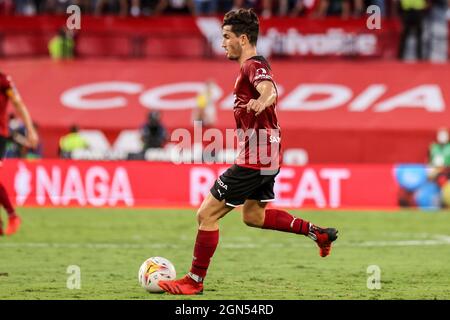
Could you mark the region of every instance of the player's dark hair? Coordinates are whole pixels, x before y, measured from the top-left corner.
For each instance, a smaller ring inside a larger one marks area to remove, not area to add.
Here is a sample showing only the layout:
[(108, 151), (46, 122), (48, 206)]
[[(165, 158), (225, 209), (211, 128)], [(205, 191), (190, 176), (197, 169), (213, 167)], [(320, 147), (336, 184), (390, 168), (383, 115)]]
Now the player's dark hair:
[(223, 21), (222, 27), (229, 25), (231, 26), (231, 31), (238, 36), (244, 34), (248, 37), (249, 41), (252, 45), (256, 45), (258, 37), (259, 29), (259, 20), (255, 12), (251, 9), (239, 9), (230, 11), (225, 14)]

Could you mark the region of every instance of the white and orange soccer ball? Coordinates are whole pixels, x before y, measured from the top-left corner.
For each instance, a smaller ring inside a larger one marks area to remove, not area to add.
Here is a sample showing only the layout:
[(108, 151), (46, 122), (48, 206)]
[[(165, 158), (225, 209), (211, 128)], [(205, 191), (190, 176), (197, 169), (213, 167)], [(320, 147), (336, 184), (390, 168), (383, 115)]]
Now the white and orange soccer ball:
[(138, 280), (142, 287), (147, 291), (151, 293), (159, 293), (164, 291), (157, 285), (160, 280), (174, 280), (176, 277), (176, 271), (174, 265), (168, 260), (162, 257), (152, 257), (144, 261), (139, 270), (138, 276)]

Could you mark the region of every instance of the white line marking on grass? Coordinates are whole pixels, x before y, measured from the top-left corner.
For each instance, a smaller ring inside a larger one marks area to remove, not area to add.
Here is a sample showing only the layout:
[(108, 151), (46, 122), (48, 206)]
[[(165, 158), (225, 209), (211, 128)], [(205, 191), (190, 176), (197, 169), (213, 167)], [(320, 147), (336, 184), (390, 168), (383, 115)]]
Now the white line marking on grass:
[(148, 244), (141, 244), (119, 243), (39, 243), (29, 242), (27, 243), (10, 243), (0, 244), (0, 248), (76, 248), (99, 249), (130, 249), (153, 248), (178, 248), (181, 246), (160, 243)]
[(440, 235), (436, 235), (432, 237), (435, 239), (421, 240), (408, 240), (386, 241), (373, 241), (363, 242), (358, 244), (354, 244), (355, 246), (374, 247), (397, 246), (419, 246), (442, 245), (450, 245), (450, 236)]
[[(98, 249), (125, 249), (162, 248), (177, 249), (185, 247), (180, 245), (160, 243), (145, 244), (133, 243), (61, 243), (39, 242), (27, 242), (25, 243), (0, 243), (0, 248), (75, 248)], [(435, 235), (434, 239), (424, 240), (409, 240), (387, 241), (346, 242), (337, 242), (336, 245), (340, 247), (373, 247), (406, 246), (425, 246), (450, 245), (450, 236), (442, 235)], [(252, 243), (231, 242), (227, 243), (223, 243), (219, 246), (224, 249), (244, 249), (267, 248), (310, 247), (312, 243), (295, 243), (291, 242), (287, 243), (274, 243), (266, 242)]]

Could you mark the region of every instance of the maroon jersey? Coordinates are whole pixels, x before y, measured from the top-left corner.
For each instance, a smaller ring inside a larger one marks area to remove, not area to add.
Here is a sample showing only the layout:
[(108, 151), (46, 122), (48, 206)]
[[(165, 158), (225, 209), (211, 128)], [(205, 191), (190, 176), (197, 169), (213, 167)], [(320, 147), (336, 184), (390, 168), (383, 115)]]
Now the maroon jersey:
[(276, 113), (276, 101), (270, 106), (265, 108), (263, 112), (256, 116), (254, 111), (247, 112), (246, 105), (251, 99), (257, 99), (260, 95), (256, 88), (259, 83), (263, 81), (272, 81), (276, 89), (276, 87), (270, 67), (267, 61), (262, 56), (254, 56), (244, 62), (240, 69), (240, 73), (236, 81), (234, 89), (235, 100), (234, 103), (234, 115), (238, 132), (240, 148), (239, 154), (236, 160), (236, 164), (245, 167), (257, 169), (265, 168), (278, 169), (280, 157), (280, 143), (281, 135)]
[(13, 85), (11, 80), (9, 76), (7, 76), (0, 72), (0, 136), (2, 136), (6, 137), (8, 134), (7, 111), (8, 99), (9, 99), (6, 93), (7, 90), (13, 88)]

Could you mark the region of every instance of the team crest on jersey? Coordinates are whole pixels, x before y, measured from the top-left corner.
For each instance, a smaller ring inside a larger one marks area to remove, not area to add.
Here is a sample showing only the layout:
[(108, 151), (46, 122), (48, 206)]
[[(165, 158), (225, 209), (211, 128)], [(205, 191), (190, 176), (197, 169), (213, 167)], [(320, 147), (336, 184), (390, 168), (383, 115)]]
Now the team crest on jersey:
[(255, 77), (254, 79), (256, 80), (263, 79), (271, 79), (271, 76), (267, 73), (266, 69), (262, 68), (260, 68), (256, 70)]

